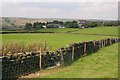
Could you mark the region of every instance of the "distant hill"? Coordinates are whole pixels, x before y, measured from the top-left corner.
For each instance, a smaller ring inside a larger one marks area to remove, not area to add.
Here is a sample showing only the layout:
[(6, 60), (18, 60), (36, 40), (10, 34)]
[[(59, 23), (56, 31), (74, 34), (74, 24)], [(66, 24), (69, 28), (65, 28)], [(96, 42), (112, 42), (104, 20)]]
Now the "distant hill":
[[(79, 20), (83, 20), (81, 19), (71, 19), (57, 18), (24, 18), (20, 17), (22, 18), (18, 17), (0, 17), (0, 30), (1, 28), (5, 30), (9, 30), (22, 29), (24, 28), (25, 23), (29, 23), (27, 22), (32, 23), (39, 21), (37, 22), (46, 22), (55, 20), (66, 21)], [(97, 20), (91, 19), (86, 20), (89, 21), (95, 21), (97, 22), (102, 21), (106, 21), (104, 20), (99, 20), (95, 19)]]
[(27, 22), (32, 23), (39, 21), (37, 22), (46, 22), (56, 20), (58, 20), (65, 21), (70, 20), (68, 21), (73, 20), (75, 19), (66, 19), (52, 18), (26, 18), (12, 17), (0, 17), (0, 26), (1, 24), (0, 29), (2, 28), (3, 29), (7, 29), (5, 30), (9, 29), (10, 30), (18, 29), (22, 28), (20, 29), (24, 28), (25, 23), (29, 23)]
[(4, 29), (10, 29), (14, 30), (12, 29), (24, 28), (25, 23), (30, 22), (31, 23), (38, 22), (36, 21), (41, 22), (46, 22), (51, 20), (49, 19), (38, 19), (28, 18), (24, 18), (10, 17), (0, 17), (0, 26), (1, 24), (0, 28), (1, 27)]

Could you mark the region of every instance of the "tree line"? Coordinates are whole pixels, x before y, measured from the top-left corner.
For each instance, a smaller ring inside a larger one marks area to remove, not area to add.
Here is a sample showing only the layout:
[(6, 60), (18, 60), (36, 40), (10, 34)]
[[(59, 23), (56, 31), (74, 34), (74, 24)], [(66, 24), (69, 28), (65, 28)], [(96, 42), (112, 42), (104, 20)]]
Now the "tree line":
[(34, 22), (33, 24), (31, 23), (26, 23), (25, 25), (25, 29), (35, 29), (46, 28), (44, 27), (49, 28), (64, 28), (62, 27), (71, 28), (78, 28), (79, 26), (77, 22), (78, 21), (68, 21), (66, 22), (54, 20), (55, 21), (49, 22), (44, 23), (46, 22)]
[(86, 22), (81, 24), (77, 21), (65, 21), (67, 22), (55, 20), (51, 22), (48, 22), (44, 23), (46, 22), (41, 22), (27, 23), (25, 25), (25, 29), (27, 30), (31, 30), (45, 28), (81, 28), (82, 27), (87, 28), (91, 27), (89, 28), (100, 26), (118, 26), (118, 22), (116, 21), (110, 21), (98, 22), (86, 21)]

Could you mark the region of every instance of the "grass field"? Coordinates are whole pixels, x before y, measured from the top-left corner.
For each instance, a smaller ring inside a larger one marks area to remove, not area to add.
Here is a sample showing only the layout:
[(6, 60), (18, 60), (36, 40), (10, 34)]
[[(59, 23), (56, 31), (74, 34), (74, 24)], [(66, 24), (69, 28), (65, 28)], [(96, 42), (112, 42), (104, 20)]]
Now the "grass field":
[(45, 70), (43, 74), (42, 70), (40, 73), (41, 74), (40, 78), (118, 78), (118, 43), (116, 43), (112, 45), (107, 47), (102, 48), (102, 49), (95, 53), (91, 55), (89, 55), (85, 57), (80, 58), (80, 59), (69, 66), (62, 68), (53, 69), (49, 70), (50, 69)]
[(60, 33), (62, 34), (3, 34), (2, 37), (2, 44), (5, 45), (8, 43), (13, 43), (15, 42), (25, 44), (25, 45), (30, 44), (36, 42), (36, 43), (40, 42), (44, 43), (46, 39), (47, 42), (47, 46), (51, 49), (54, 50), (58, 48), (66, 46), (68, 44), (76, 42), (84, 41), (93, 40), (97, 40), (105, 38), (107, 38), (110, 36), (98, 36), (86, 35), (72, 34), (64, 34)]
[[(69, 66), (61, 68), (56, 68), (52, 69), (42, 70), (41, 69), (39, 78), (117, 78), (118, 76), (118, 45), (116, 42), (116, 44), (103, 48), (94, 54), (86, 56), (81, 58), (77, 61), (73, 63)], [(41, 31), (47, 32), (51, 31), (56, 33), (33, 33), (21, 34), (23, 33), (15, 34), (0, 34), (0, 37), (2, 37), (2, 40), (1, 39), (0, 42), (2, 41), (2, 43), (3, 45), (7, 45), (7, 43), (13, 43), (15, 42), (27, 45), (28, 44), (42, 42), (43, 44), (46, 40), (47, 41), (47, 45), (49, 49), (54, 50), (55, 50), (58, 48), (64, 47), (68, 44), (76, 42), (79, 42), (93, 40), (99, 40), (104, 38), (113, 37), (115, 36), (107, 36), (110, 35), (118, 35), (118, 28), (112, 27), (96, 27), (98, 28), (78, 29), (67, 29), (69, 28), (61, 29), (46, 29), (42, 30), (41, 28)], [(102, 34), (108, 35), (106, 36), (100, 35)], [(94, 34), (101, 34), (99, 35), (92, 35)], [(73, 34), (75, 33), (81, 33), (79, 34)], [(87, 34), (92, 34), (90, 35), (85, 35)], [(69, 32), (70, 30), (70, 33), (65, 33), (68, 32)]]
[(72, 32), (73, 33), (87, 34), (96, 34), (109, 35), (118, 35), (118, 27), (95, 27), (97, 28), (93, 28), (87, 29), (88, 28), (84, 29), (80, 29), (76, 31)]
[(66, 32), (80, 30), (77, 28), (51, 28), (47, 29), (40, 29), (36, 31), (39, 32), (48, 32), (61, 33), (65, 33)]
[[(41, 28), (41, 31), (45, 31), (44, 30), (47, 32), (51, 31), (52, 33), (52, 31), (55, 32), (64, 32), (62, 33), (56, 33), (52, 34), (46, 33), (41, 34), (43, 33), (38, 33), (34, 34), (36, 33), (30, 34), (32, 33), (22, 34), (6, 34), (0, 35), (1, 37), (2, 35), (2, 44), (5, 45), (8, 43), (13, 43), (15, 42), (25, 44), (25, 45), (30, 44), (36, 42), (36, 43), (40, 42), (45, 43), (43, 42), (47, 41), (47, 45), (49, 49), (54, 50), (58, 49), (56, 48), (64, 47), (69, 44), (71, 43), (84, 41), (93, 40), (97, 40), (110, 37), (112, 36), (106, 36), (90, 35), (85, 35), (77, 34), (73, 34), (63, 33), (69, 31), (73, 31), (75, 33), (80, 33), (78, 32), (85, 34), (94, 34), (92, 33), (97, 34), (107, 34), (111, 35), (114, 34), (118, 34), (118, 29), (113, 27), (98, 27), (98, 28), (82, 29), (70, 29), (72, 28), (68, 29), (70, 28), (60, 29), (46, 29), (42, 30)], [(77, 30), (79, 31), (76, 31)]]
[[(96, 27), (94, 28), (87, 28), (83, 29), (77, 28), (52, 28), (42, 29), (34, 30), (34, 32), (42, 32), (46, 33), (44, 32), (49, 33), (47, 32), (56, 33), (69, 33), (67, 32), (71, 33), (75, 33), (86, 34), (99, 34), (112, 35), (118, 35), (118, 27)], [(9, 31), (3, 30), (5, 31), (0, 31), (1, 32), (22, 32), (20, 31)], [(24, 29), (23, 32), (25, 32)], [(119, 27), (119, 29), (120, 29), (120, 28)]]
[[(30, 31), (34, 32), (43, 32), (46, 33), (44, 32), (48, 33), (50, 32), (57, 33), (63, 33), (71, 31), (80, 30), (77, 28), (45, 28), (47, 29), (41, 28), (43, 29), (33, 30)], [(15, 30), (17, 31), (13, 30), (14, 31), (6, 30), (0, 30), (0, 32), (23, 32), (21, 31), (25, 32), (25, 30)]]

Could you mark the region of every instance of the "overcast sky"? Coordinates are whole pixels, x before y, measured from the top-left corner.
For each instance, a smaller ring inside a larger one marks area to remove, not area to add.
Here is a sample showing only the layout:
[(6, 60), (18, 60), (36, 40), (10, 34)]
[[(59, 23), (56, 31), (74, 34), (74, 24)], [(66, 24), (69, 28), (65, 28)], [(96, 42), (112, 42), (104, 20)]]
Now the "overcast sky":
[(2, 16), (5, 17), (20, 17), (37, 18), (66, 18), (83, 19), (108, 19), (113, 20), (114, 18), (114, 20), (118, 19), (118, 4), (117, 0), (114, 2), (111, 1), (113, 0), (109, 0), (112, 2), (105, 1), (107, 2), (100, 1), (102, 2), (92, 1), (86, 2), (88, 1), (84, 2), (85, 1), (81, 2), (18, 2), (14, 0), (14, 2), (6, 2), (2, 3)]

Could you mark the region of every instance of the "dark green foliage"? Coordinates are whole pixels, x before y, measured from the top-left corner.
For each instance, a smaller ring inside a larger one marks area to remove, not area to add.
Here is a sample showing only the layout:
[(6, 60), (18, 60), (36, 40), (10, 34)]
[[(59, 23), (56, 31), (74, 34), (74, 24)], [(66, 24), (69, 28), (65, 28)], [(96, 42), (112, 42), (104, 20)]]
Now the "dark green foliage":
[(55, 24), (63, 25), (63, 21), (59, 21), (55, 20), (54, 21), (50, 23)]
[(118, 21), (107, 21), (109, 22), (104, 22), (103, 25), (106, 26), (118, 26)]
[(64, 23), (64, 26), (70, 28), (78, 28), (79, 26), (77, 22), (78, 21), (68, 21)]
[(63, 27), (63, 21), (59, 21), (55, 20), (51, 22), (47, 22), (46, 24), (47, 28), (56, 28)]
[(47, 24), (46, 27), (49, 28), (59, 28), (61, 26), (58, 24)]
[(96, 27), (98, 26), (98, 23), (96, 22), (88, 22), (81, 25), (86, 28), (87, 28), (91, 27), (89, 28)]
[(93, 21), (95, 22), (91, 21), (88, 21), (84, 23), (81, 23), (81, 24), (74, 20), (75, 21), (70, 21), (62, 22), (64, 21), (53, 20), (55, 21), (45, 23), (39, 22), (34, 22), (33, 25), (33, 27), (31, 23), (26, 23), (25, 25), (25, 29), (31, 30), (36, 29), (40, 29), (44, 27), (42, 26), (46, 26), (48, 28), (60, 28), (64, 27), (69, 28), (77, 28), (82, 27), (87, 28), (91, 28), (99, 26), (118, 26), (119, 22), (117, 21), (105, 21), (97, 22)]
[(118, 21), (118, 26), (120, 26), (120, 21)]
[(36, 29), (43, 28), (43, 24), (44, 26), (45, 24), (46, 23), (36, 22), (34, 23), (33, 24), (33, 28)]
[(32, 24), (30, 23), (26, 23), (25, 26), (26, 31), (27, 30), (31, 30), (32, 26)]

